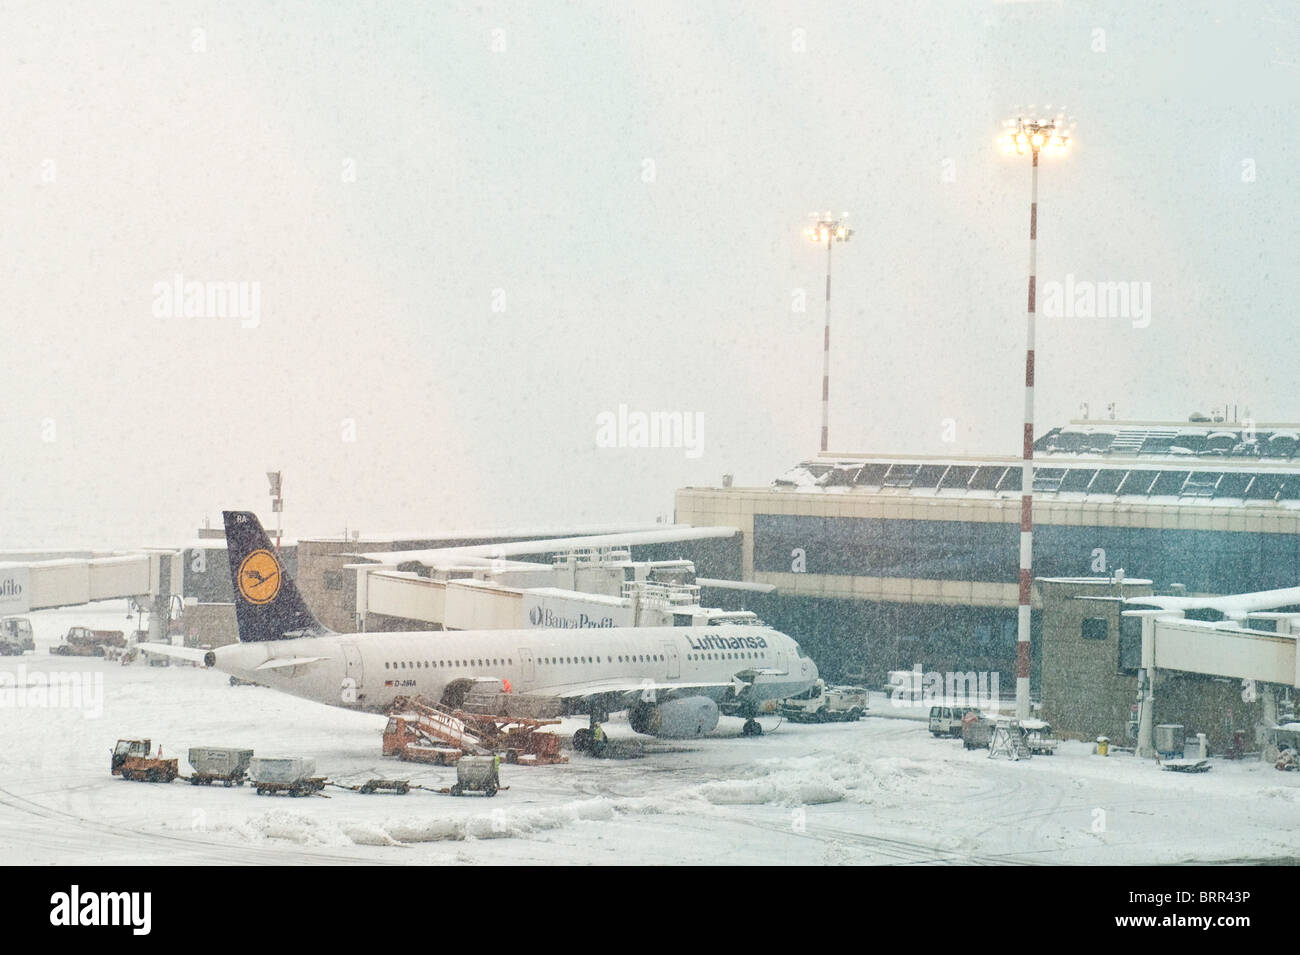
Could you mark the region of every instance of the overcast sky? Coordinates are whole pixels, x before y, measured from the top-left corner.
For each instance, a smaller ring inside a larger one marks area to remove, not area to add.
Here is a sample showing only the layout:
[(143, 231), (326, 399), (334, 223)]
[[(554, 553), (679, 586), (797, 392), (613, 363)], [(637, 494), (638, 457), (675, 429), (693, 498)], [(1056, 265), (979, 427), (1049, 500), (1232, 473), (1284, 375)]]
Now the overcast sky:
[[(1297, 420), (1297, 225), (1300, 208), (1300, 16), (1292, 4), (1155, 2), (505, 3), (60, 3), (0, 4), (4, 409), (0, 424), (0, 546), (179, 544), (225, 506), (268, 511), (264, 471), (284, 470), (287, 534), (643, 521), (671, 514), (673, 489), (690, 484), (763, 484), (818, 448), (824, 255), (800, 235), (811, 209), (849, 210), (857, 235), (835, 251), (831, 447), (846, 451), (1015, 454), (1019, 449), (1030, 166), (997, 150), (998, 124), (1028, 105), (1077, 120), (1072, 154), (1042, 161), (1039, 227), (1039, 280), (1150, 283), (1147, 317), (1039, 319), (1039, 431), (1115, 400), (1123, 417), (1176, 418), (1234, 399), (1260, 420)], [(701, 451), (598, 447), (597, 420), (619, 409), (700, 415)], [(160, 315), (155, 286), (181, 274), (186, 282), (244, 282), (261, 297), (255, 319)]]

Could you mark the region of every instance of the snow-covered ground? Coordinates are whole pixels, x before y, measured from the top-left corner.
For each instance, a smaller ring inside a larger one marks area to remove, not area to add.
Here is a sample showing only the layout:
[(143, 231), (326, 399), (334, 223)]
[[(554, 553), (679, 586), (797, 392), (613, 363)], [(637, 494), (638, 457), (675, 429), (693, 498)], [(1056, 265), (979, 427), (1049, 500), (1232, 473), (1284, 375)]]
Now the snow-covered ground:
[[(148, 736), (173, 757), (196, 745), (249, 746), (262, 755), (313, 755), (320, 773), (348, 785), (373, 777), (406, 777), (438, 788), (451, 784), (454, 769), (415, 766), (379, 756), (383, 717), (321, 706), (256, 687), (231, 687), (223, 674), (186, 667), (121, 666), (98, 659), (50, 657), (48, 650), (72, 624), (131, 631), (123, 604), (33, 614), (38, 650), (21, 658), (0, 658), (0, 670), (33, 685), (52, 672), (82, 675), (91, 694), (77, 707), (30, 707), (31, 695), (3, 699), (0, 757), (0, 862), (13, 864), (162, 863), (777, 863), (1160, 863), (1300, 858), (1300, 774), (1282, 774), (1268, 765), (1214, 760), (1211, 773), (1173, 774), (1129, 756), (1098, 757), (1083, 743), (1065, 743), (1058, 755), (1011, 763), (964, 750), (958, 741), (932, 739), (920, 720), (870, 717), (855, 724), (797, 725), (765, 719), (769, 734), (757, 739), (739, 737), (740, 720), (724, 719), (715, 737), (687, 744), (658, 743), (640, 760), (598, 761), (575, 755), (567, 766), (501, 769), (506, 790), (494, 798), (454, 798), (418, 791), (403, 796), (358, 794), (331, 788), (326, 798), (258, 797), (252, 790), (131, 783), (109, 776), (109, 751), (118, 737)], [(633, 735), (617, 716), (608, 726), (612, 737)], [(567, 733), (584, 724), (566, 720)]]

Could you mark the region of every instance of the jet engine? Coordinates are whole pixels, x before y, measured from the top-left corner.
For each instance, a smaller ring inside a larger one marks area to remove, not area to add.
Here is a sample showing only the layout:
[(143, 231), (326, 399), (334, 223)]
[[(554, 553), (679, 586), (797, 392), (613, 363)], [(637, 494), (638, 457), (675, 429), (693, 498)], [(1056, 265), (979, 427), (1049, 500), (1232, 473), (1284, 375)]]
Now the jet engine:
[(693, 738), (710, 732), (718, 725), (719, 713), (717, 704), (711, 698), (699, 696), (673, 700), (657, 704), (641, 703), (629, 709), (629, 722), (634, 732), (666, 738)]

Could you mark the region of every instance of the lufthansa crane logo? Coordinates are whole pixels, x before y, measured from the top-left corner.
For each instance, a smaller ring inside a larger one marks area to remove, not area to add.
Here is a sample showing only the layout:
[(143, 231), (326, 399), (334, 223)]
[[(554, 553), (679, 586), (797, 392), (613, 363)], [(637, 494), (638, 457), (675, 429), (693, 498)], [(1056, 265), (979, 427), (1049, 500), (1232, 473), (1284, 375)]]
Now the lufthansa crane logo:
[(281, 587), (280, 566), (274, 555), (266, 549), (259, 549), (247, 555), (241, 563), (238, 573), (238, 588), (243, 598), (251, 603), (259, 605), (270, 603), (277, 595)]

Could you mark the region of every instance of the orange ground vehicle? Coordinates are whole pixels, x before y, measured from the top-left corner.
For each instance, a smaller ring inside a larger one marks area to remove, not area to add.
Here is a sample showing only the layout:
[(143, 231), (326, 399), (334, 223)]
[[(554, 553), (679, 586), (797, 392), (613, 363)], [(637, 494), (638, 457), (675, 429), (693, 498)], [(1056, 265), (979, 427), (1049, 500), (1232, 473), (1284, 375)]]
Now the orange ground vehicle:
[(150, 756), (151, 740), (118, 740), (112, 753), (111, 764), (111, 774), (135, 781), (170, 783), (179, 776), (177, 758), (164, 759), (159, 756)]
[(64, 642), (51, 648), (50, 652), (55, 655), (74, 656), (106, 656), (106, 648), (124, 649), (127, 645), (124, 633), (120, 631), (93, 630), (85, 627), (75, 626), (70, 628), (64, 638)]
[(455, 763), (464, 755), (502, 754), (507, 762), (525, 765), (541, 765), (567, 762), (567, 758), (559, 754), (560, 738), (553, 733), (539, 731), (542, 727), (556, 725), (560, 721), (480, 714), (454, 709), (420, 698), (398, 697), (389, 709), (389, 721), (383, 736), (383, 753), (407, 760), (448, 765)]

